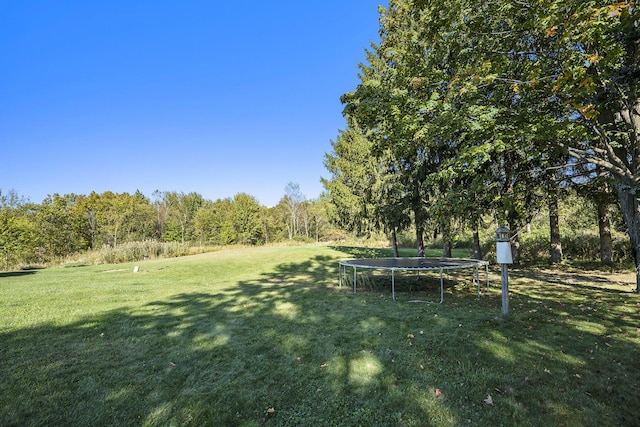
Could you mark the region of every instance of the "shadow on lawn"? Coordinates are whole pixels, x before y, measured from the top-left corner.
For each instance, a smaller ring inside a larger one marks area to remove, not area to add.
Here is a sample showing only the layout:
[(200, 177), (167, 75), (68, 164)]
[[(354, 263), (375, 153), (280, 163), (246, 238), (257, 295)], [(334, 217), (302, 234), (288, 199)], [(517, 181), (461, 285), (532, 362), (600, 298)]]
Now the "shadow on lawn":
[(20, 271), (16, 271), (0, 272), (0, 278), (7, 277), (17, 277), (34, 274), (38, 271), (34, 270), (22, 270)]
[(332, 249), (345, 253), (354, 258), (372, 258), (393, 257), (393, 253), (391, 249), (385, 248), (370, 248), (362, 247), (340, 246), (333, 246)]
[[(612, 281), (610, 274), (599, 272), (582, 271), (578, 270), (562, 271), (543, 269), (516, 268), (511, 272), (517, 276), (535, 280), (542, 281), (549, 284), (560, 285), (559, 291), (566, 291), (567, 287), (575, 289), (583, 289), (588, 291), (622, 293), (635, 293), (635, 277), (628, 280), (624, 280)], [(592, 285), (596, 282), (597, 286)]]
[[(111, 425), (175, 424), (180, 425), (485, 425), (501, 424), (534, 425), (629, 425), (635, 422), (639, 373), (632, 368), (638, 344), (629, 331), (637, 320), (627, 311), (639, 300), (630, 295), (578, 287), (569, 301), (559, 301), (556, 283), (541, 282), (532, 275), (516, 286), (512, 301), (514, 316), (508, 321), (498, 320), (500, 298), (493, 295), (477, 300), (473, 294), (461, 293), (439, 305), (395, 303), (386, 294), (366, 293), (355, 297), (337, 290), (337, 262), (332, 257), (318, 257), (301, 263), (283, 263), (257, 281), (240, 282), (224, 291), (183, 293), (133, 309), (99, 313), (73, 325), (46, 325), (0, 335), (3, 366), (0, 370), (0, 392), (8, 398), (0, 412), (2, 425), (46, 424)], [(578, 307), (589, 301), (588, 312)]]

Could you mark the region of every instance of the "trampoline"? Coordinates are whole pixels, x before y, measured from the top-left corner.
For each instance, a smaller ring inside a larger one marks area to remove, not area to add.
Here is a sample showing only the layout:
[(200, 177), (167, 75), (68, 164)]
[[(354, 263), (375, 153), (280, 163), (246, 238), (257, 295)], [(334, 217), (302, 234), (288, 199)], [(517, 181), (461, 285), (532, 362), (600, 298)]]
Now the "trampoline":
[(479, 268), (484, 266), (485, 272), (486, 286), (489, 287), (488, 270), (489, 262), (475, 259), (453, 258), (370, 258), (366, 259), (356, 259), (339, 261), (339, 282), (341, 287), (343, 276), (346, 276), (346, 271), (348, 267), (353, 268), (353, 284), (354, 294), (356, 294), (357, 280), (357, 269), (369, 269), (391, 271), (392, 298), (395, 302), (395, 271), (439, 271), (440, 275), (440, 303), (444, 302), (444, 287), (443, 272), (446, 270), (473, 269), (474, 273), (473, 279), (477, 286), (477, 293), (480, 298)]

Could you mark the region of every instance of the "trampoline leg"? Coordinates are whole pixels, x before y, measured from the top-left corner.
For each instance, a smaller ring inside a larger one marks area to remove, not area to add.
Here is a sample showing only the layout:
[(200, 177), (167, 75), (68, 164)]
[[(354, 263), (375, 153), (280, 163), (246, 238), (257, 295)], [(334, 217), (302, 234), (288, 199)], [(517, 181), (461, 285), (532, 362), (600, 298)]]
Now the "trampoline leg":
[(440, 302), (442, 305), (444, 298), (444, 294), (443, 277), (443, 269), (440, 269), (440, 275), (441, 293), (441, 298)]
[(485, 264), (485, 275), (486, 279), (487, 293), (489, 290), (489, 275), (488, 268), (488, 264), (489, 263)]
[(395, 288), (394, 271), (396, 271), (392, 269), (392, 298), (395, 302)]
[(354, 265), (354, 280), (353, 284), (354, 288), (354, 296), (356, 293), (357, 276), (357, 274), (356, 268)]

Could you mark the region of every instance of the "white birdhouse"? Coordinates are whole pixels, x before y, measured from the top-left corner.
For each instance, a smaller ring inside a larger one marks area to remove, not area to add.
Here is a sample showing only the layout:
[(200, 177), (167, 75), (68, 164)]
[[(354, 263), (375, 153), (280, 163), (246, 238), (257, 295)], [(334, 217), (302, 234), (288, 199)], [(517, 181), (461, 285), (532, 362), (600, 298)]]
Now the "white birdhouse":
[(496, 245), (497, 263), (502, 264), (513, 264), (510, 240), (509, 231), (506, 227), (499, 227), (496, 231)]

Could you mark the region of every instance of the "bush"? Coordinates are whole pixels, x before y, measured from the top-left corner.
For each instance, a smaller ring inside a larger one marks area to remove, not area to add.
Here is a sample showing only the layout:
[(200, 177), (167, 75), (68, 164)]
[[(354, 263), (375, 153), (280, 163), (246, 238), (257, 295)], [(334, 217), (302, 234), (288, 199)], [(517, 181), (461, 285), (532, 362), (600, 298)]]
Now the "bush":
[[(596, 261), (600, 260), (600, 240), (598, 234), (591, 232), (565, 236), (561, 236), (561, 241), (563, 253), (563, 257), (568, 260), (583, 261)], [(547, 261), (550, 256), (550, 241), (548, 236), (543, 233), (534, 233), (522, 239), (520, 249), (520, 256), (522, 261)], [(612, 247), (614, 259), (616, 263), (623, 263), (632, 260), (628, 238), (623, 233), (616, 233), (613, 237)]]

